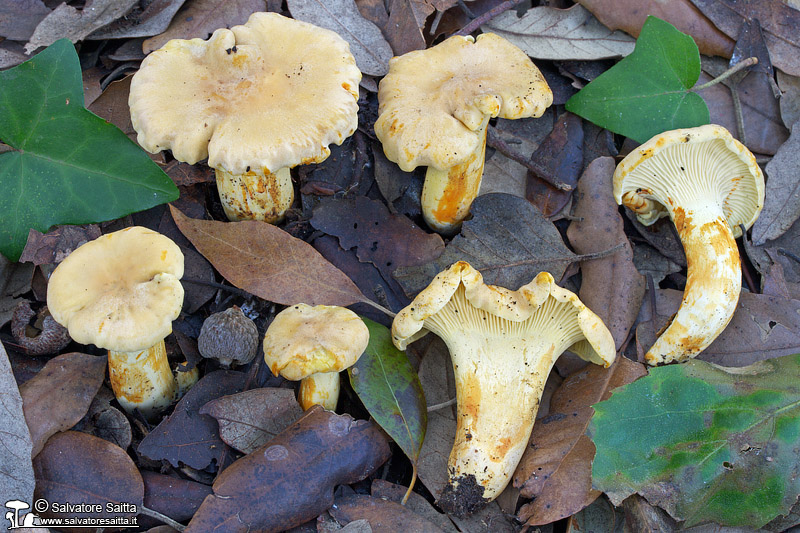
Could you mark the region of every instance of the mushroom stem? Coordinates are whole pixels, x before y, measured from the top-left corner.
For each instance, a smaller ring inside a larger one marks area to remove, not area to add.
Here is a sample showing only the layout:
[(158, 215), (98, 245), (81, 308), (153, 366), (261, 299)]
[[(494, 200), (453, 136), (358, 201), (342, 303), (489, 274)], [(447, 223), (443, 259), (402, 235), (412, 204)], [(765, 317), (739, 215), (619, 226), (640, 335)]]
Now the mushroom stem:
[(485, 156), (486, 139), (488, 120), (488, 115), (476, 131), (476, 135), (480, 137), (480, 141), (475, 149), (464, 162), (444, 170), (440, 170), (434, 167), (428, 167), (421, 197), (421, 204), (423, 216), (428, 226), (440, 233), (449, 234), (457, 232), (463, 220), (469, 213), (470, 206), (478, 194), (482, 178)]
[(507, 486), (528, 443), (547, 377), (556, 359), (564, 349), (547, 338), (529, 339), (525, 345), (479, 334), (469, 334), (462, 331), (457, 335), (449, 334), (445, 340), (450, 352), (454, 369), (457, 401), (457, 425), (455, 441), (448, 460), (449, 481), (438, 501), (442, 508), (457, 515), (469, 514), (487, 502), (494, 500)]
[(653, 365), (675, 361), (679, 362), (694, 357), (711, 344), (730, 322), (736, 307), (741, 288), (741, 267), (739, 254), (732, 231), (720, 206), (707, 203), (694, 205), (684, 203), (683, 207), (674, 206), (670, 210), (670, 216), (675, 225), (687, 257), (687, 280), (680, 308), (667, 328), (645, 355), (648, 364)]
[(340, 379), (339, 372), (318, 372), (307, 377), (301, 380), (298, 401), (304, 411), (317, 404), (333, 412), (336, 408), (340, 391)]
[(122, 407), (129, 412), (138, 409), (146, 418), (150, 418), (161, 409), (169, 405), (174, 400), (177, 388), (175, 379), (170, 368), (166, 353), (165, 344), (163, 339), (148, 349), (130, 352), (108, 351), (108, 363), (110, 380), (115, 396)]
[(250, 170), (240, 175), (233, 174), (223, 169), (215, 169), (216, 181), (221, 202), (226, 215), (231, 221), (250, 220), (260, 220), (275, 224), (282, 219), (286, 211), (291, 205), (294, 198), (294, 191), (289, 168), (284, 167), (271, 174), (267, 168)]

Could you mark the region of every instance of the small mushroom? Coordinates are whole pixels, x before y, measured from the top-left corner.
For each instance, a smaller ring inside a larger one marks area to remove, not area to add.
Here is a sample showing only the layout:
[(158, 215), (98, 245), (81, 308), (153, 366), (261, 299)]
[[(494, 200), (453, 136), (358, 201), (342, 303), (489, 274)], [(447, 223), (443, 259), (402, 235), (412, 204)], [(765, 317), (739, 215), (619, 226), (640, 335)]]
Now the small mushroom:
[(369, 341), (369, 331), (363, 321), (353, 312), (343, 307), (321, 305), (315, 306), (299, 303), (278, 313), (268, 328), (263, 343), (265, 361), (275, 376), (281, 375), (286, 379), (301, 382), (298, 400), (304, 411), (316, 403), (329, 410), (335, 410), (339, 395), (340, 383), (339, 373), (353, 365), (366, 349)]
[(393, 343), (400, 349), (430, 332), (440, 337), (448, 347), (454, 368), (457, 406), (457, 424), (455, 441), (448, 460), (449, 481), (438, 501), (443, 510), (459, 516), (468, 514), (497, 497), (507, 485), (528, 443), (547, 377), (558, 357), (568, 349), (588, 361), (608, 367), (615, 358), (615, 344), (612, 336), (599, 317), (581, 303), (575, 294), (556, 285), (551, 274), (543, 272), (516, 291), (483, 283), (482, 274), (461, 260), (442, 272), (405, 308), (398, 313), (392, 324)]
[(239, 307), (235, 306), (224, 311), (212, 314), (203, 323), (198, 340), (198, 350), (203, 357), (218, 360), (222, 367), (228, 368), (232, 365), (244, 365), (250, 363), (254, 358), (257, 352), (259, 336), (255, 323), (245, 315)]
[(209, 39), (172, 40), (145, 58), (131, 82), (129, 102), (132, 123), (141, 146), (153, 153), (169, 148), (177, 160), (193, 164), (207, 157), (209, 166), (215, 169), (219, 195), (229, 220), (253, 219), (278, 222), (292, 203), (294, 192), (289, 169), (297, 165), (322, 162), (330, 153), (328, 145), (342, 143), (357, 128), (358, 88), (361, 76), (347, 43), (335, 32), (273, 13), (259, 12), (251, 15), (245, 24), (215, 31)]
[(541, 116), (552, 101), (552, 92), (538, 69), (522, 50), (495, 34), (483, 33), (475, 39), (470, 36), (454, 36), (426, 50), (413, 51), (390, 60), (388, 73), (379, 85), (379, 115), (374, 128), (388, 159), (398, 164), (403, 171), (410, 171), (419, 166), (428, 167), (421, 200), (423, 215), (430, 228), (443, 233), (454, 233), (467, 215), (472, 202), (477, 196), (481, 182), (485, 157), (486, 133), (489, 118), (496, 117), (511, 119)]
[(706, 125), (700, 127), (668, 131), (654, 137), (625, 157), (618, 165), (613, 178), (614, 194), (617, 202), (633, 210), (642, 224), (651, 225), (661, 217), (669, 216), (675, 225), (687, 258), (687, 278), (681, 306), (669, 325), (646, 354), (646, 361), (652, 365), (693, 358), (712, 343), (731, 321), (741, 290), (741, 263), (735, 239), (742, 235), (741, 225), (748, 229), (755, 222), (764, 204), (764, 178), (753, 154), (719, 125)]
[(72, 339), (83, 344), (92, 344), (109, 350), (108, 363), (112, 388), (121, 406), (129, 412), (137, 409), (145, 416), (150, 417), (171, 403), (175, 396), (176, 384), (167, 359), (164, 338), (172, 332), (171, 322), (180, 314), (184, 292), (179, 280), (183, 276), (184, 259), (179, 247), (169, 238), (146, 228), (135, 226), (104, 235), (77, 248), (53, 271), (48, 284), (47, 304), (53, 318), (68, 330)]

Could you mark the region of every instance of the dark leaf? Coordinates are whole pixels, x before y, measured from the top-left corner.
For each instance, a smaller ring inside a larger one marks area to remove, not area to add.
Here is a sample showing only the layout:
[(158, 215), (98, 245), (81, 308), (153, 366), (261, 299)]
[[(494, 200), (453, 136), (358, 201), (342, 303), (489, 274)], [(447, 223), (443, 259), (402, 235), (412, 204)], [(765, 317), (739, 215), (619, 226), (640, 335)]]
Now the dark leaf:
[(144, 482), (144, 505), (150, 509), (161, 513), (177, 521), (182, 522), (190, 520), (201, 504), (204, 498), (213, 492), (211, 487), (191, 480), (161, 474), (149, 471), (142, 471), (141, 475)]
[(36, 265), (61, 263), (74, 249), (87, 242), (95, 239), (102, 235), (99, 226), (93, 224), (84, 226), (59, 226), (44, 234), (33, 229), (30, 230), (25, 247), (20, 257), (20, 262), (30, 262)]
[(374, 533), (392, 533), (403, 530), (424, 533), (442, 533), (442, 529), (402, 505), (394, 502), (359, 494), (353, 494), (336, 498), (334, 506), (330, 510), (331, 515), (341, 524), (346, 524), (358, 520), (367, 520)]
[(388, 459), (390, 452), (387, 440), (375, 424), (365, 421), (357, 421), (346, 415), (338, 415), (314, 405), (303, 417), (272, 440), (252, 453), (238, 460), (220, 474), (213, 485), (214, 494), (207, 497), (189, 524), (186, 532), (214, 531), (245, 532), (250, 531), (273, 532), (283, 531), (316, 517), (333, 504), (333, 490), (336, 485), (353, 483), (366, 477)]
[(70, 429), (83, 418), (103, 382), (106, 366), (106, 358), (77, 352), (72, 352), (52, 358), (37, 375), (23, 384), (20, 388), (25, 419), (31, 432), (33, 447), (32, 456), (38, 455), (48, 438), (58, 432)]
[(138, 447), (139, 453), (153, 460), (166, 460), (176, 467), (182, 463), (197, 469), (204, 469), (214, 461), (218, 463), (225, 446), (219, 435), (218, 423), (213, 417), (199, 414), (200, 408), (210, 401), (228, 394), (240, 392), (243, 388), (246, 375), (240, 372), (219, 370), (206, 375), (192, 387), (186, 395), (179, 401), (171, 415), (165, 419), (142, 440)]
[(87, 40), (120, 39), (125, 38), (148, 37), (156, 35), (166, 30), (178, 9), (184, 4), (185, 0), (154, 0), (146, 4), (146, 8), (142, 10), (139, 5), (135, 5), (133, 10), (123, 18), (95, 31), (86, 37)]

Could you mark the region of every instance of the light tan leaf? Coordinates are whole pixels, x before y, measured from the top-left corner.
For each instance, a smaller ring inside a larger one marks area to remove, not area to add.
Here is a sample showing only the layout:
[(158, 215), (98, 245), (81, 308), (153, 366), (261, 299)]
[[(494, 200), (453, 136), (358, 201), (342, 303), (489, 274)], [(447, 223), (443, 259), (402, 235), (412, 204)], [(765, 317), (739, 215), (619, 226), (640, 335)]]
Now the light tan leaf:
[(777, 82), (781, 91), (780, 106), (781, 115), (785, 126), (790, 129), (800, 118), (800, 77), (786, 74), (779, 70), (777, 72)]
[(25, 47), (25, 51), (28, 55), (40, 47), (48, 46), (61, 38), (67, 38), (74, 42), (81, 40), (94, 31), (107, 25), (125, 15), (138, 2), (134, 0), (90, 0), (79, 10), (64, 3), (60, 5), (43, 19), (36, 28)]
[(589, 60), (625, 56), (633, 51), (635, 42), (633, 38), (622, 32), (613, 32), (599, 23), (591, 13), (580, 5), (576, 5), (567, 9), (559, 9), (548, 7), (538, 7), (530, 9), (519, 19), (513, 10), (506, 11), (489, 22), (481, 29), (499, 34), (523, 50), (532, 58), (558, 60)]
[(795, 122), (792, 133), (788, 141), (781, 146), (774, 157), (766, 166), (766, 185), (764, 206), (752, 229), (752, 240), (755, 245), (760, 245), (766, 242), (777, 238), (787, 231), (800, 216), (800, 175), (797, 170), (800, 166), (800, 122)]
[(353, 0), (288, 0), (287, 4), (292, 15), (295, 19), (310, 23), (334, 31), (349, 43), (351, 52), (355, 58), (357, 65), (362, 72), (369, 75), (382, 76), (388, 72), (388, 63), (393, 55), (392, 49), (377, 26), (362, 16)]
[(0, 344), (0, 408), (3, 413), (3, 428), (0, 434), (0, 447), (3, 451), (0, 455), (0, 499), (3, 503), (12, 500), (32, 501), (35, 483), (31, 455), (32, 444), (30, 434), (23, 415), (22, 400), (6, 352), (1, 342)]
[(309, 244), (268, 223), (257, 221), (225, 222), (190, 219), (170, 205), (173, 218), (181, 231), (227, 280), (234, 285), (259, 297), (279, 304), (292, 305), (301, 302), (311, 305), (321, 304), (345, 306), (360, 302), (376, 305), (367, 299), (349, 278), (325, 259)]

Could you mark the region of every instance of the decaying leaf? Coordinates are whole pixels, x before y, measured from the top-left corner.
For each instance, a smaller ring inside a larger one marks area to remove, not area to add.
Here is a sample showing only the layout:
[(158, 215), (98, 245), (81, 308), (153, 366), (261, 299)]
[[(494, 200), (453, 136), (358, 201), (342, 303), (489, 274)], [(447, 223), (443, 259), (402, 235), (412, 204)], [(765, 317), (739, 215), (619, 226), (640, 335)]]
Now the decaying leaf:
[(536, 59), (565, 60), (594, 60), (628, 55), (634, 48), (634, 39), (625, 33), (611, 30), (601, 24), (590, 12), (578, 4), (567, 9), (558, 9), (550, 7), (537, 7), (530, 9), (520, 18), (512, 9), (491, 20), (483, 29), (500, 35), (522, 49), (528, 55)]
[(441, 529), (434, 524), (398, 503), (360, 494), (353, 494), (336, 498), (335, 503), (329, 512), (339, 523), (344, 525), (357, 520), (367, 520), (373, 531), (416, 531), (430, 533), (442, 533)]
[(0, 35), (6, 39), (10, 40), (25, 41), (32, 35), (36, 27), (50, 12), (42, 0), (0, 0)]
[(70, 429), (84, 417), (105, 376), (106, 358), (77, 352), (60, 355), (50, 360), (37, 375), (20, 386), (25, 419), (30, 430), (33, 444), (32, 456), (36, 456), (41, 450), (48, 438), (58, 432)]
[(100, 506), (100, 511), (64, 512), (54, 512), (54, 508), (39, 514), (48, 517), (61, 517), (112, 518), (118, 516), (130, 517), (136, 515), (120, 504), (132, 504), (138, 508), (143, 505), (144, 487), (141, 475), (133, 461), (124, 450), (105, 440), (81, 432), (67, 431), (52, 436), (33, 462), (36, 479), (35, 498), (42, 498), (50, 502), (66, 502)]
[(551, 523), (575, 513), (593, 501), (600, 493), (591, 489), (591, 465), (595, 447), (585, 434), (586, 428), (593, 413), (592, 404), (610, 397), (612, 390), (633, 381), (647, 373), (644, 366), (620, 356), (608, 370), (592, 364), (565, 379), (550, 401), (550, 413), (535, 423), (529, 444), (514, 475), (514, 485), (520, 489), (523, 496), (536, 499), (520, 508), (519, 519), (532, 526)]
[(234, 285), (266, 300), (286, 305), (302, 302), (312, 305), (324, 304), (345, 306), (358, 302), (369, 302), (349, 278), (326, 260), (309, 244), (268, 223), (257, 221), (225, 222), (190, 219), (170, 205), (173, 217), (180, 230), (226, 279)]
[(74, 225), (57, 226), (45, 234), (31, 229), (24, 249), (20, 257), (20, 262), (30, 262), (36, 265), (47, 264), (51, 263), (55, 264), (59, 263), (78, 247), (87, 242), (97, 238), (102, 234), (98, 225), (91, 224), (82, 226)]
[[(212, 493), (211, 487), (207, 485), (186, 479), (165, 475), (150, 471), (143, 470), (141, 473), (145, 488), (144, 505), (148, 508), (161, 513), (179, 522), (189, 521), (202, 503), (205, 497)], [(145, 517), (140, 516), (140, 521)]]
[(75, 430), (85, 432), (104, 439), (126, 450), (132, 442), (132, 432), (130, 423), (125, 415), (118, 409), (110, 405), (111, 401), (115, 399), (113, 392), (105, 386), (101, 386), (89, 407), (88, 411), (82, 420), (72, 428)]
[(469, 262), (473, 267), (481, 272), (486, 283), (515, 289), (528, 282), (541, 271), (549, 271), (557, 281), (563, 276), (567, 266), (578, 258), (565, 245), (555, 226), (542, 215), (540, 211), (523, 198), (501, 193), (494, 193), (479, 196), (471, 206), (472, 219), (464, 222), (460, 234), (453, 238), (439, 258), (423, 266), (396, 270), (394, 276), (409, 295), (415, 294), (429, 283), (434, 276), (454, 262), (461, 260)]
[(79, 41), (97, 29), (101, 28), (123, 16), (132, 8), (137, 0), (89, 0), (80, 10), (65, 3), (61, 4), (44, 18), (37, 26), (25, 47), (27, 55), (40, 47), (47, 46), (62, 38), (67, 38), (74, 42)]
[(578, 219), (569, 225), (567, 236), (575, 252), (586, 254), (610, 249), (622, 243), (624, 248), (607, 257), (581, 262), (582, 283), (579, 295), (582, 302), (600, 317), (612, 333), (617, 349), (621, 347), (636, 319), (645, 293), (646, 284), (643, 277), (636, 269), (633, 262), (633, 251), (624, 232), (624, 223), (612, 194), (612, 179), (615, 167), (614, 158), (604, 157), (595, 160), (588, 166), (580, 180), (576, 194), (577, 201), (573, 214)]
[(800, 379), (800, 355), (796, 354), (760, 362), (747, 367), (730, 369), (695, 360), (682, 364), (651, 369), (649, 375), (615, 392), (609, 400), (596, 404), (589, 431), (597, 449), (593, 467), (594, 487), (606, 492), (616, 505), (627, 495), (638, 493), (690, 526), (710, 520), (726, 526), (761, 527), (777, 516), (788, 513), (800, 491), (800, 477), (796, 476), (798, 446), (800, 442), (800, 395), (797, 384)]
[(386, 279), (391, 279), (392, 272), (397, 268), (415, 266), (435, 260), (444, 250), (444, 243), (438, 234), (427, 233), (403, 215), (393, 215), (382, 202), (370, 199), (364, 196), (357, 196), (353, 198), (337, 199), (323, 199), (315, 209), (311, 223), (313, 227), (337, 238), (344, 249), (354, 248), (360, 260), (373, 263)]
[(785, 126), (790, 129), (800, 117), (800, 77), (796, 76), (791, 76), (780, 71), (777, 71), (777, 82), (781, 91), (780, 104), (781, 115)]
[(213, 416), (219, 424), (220, 437), (230, 446), (246, 454), (251, 453), (274, 437), (302, 416), (302, 410), (297, 402), (293, 389), (275, 388), (259, 388), (224, 396), (206, 403), (198, 413)]
[(287, 5), (293, 18), (331, 30), (337, 33), (349, 43), (351, 52), (355, 58), (357, 66), (363, 73), (376, 76), (384, 76), (388, 71), (388, 63), (393, 55), (390, 45), (384, 38), (379, 28), (361, 15), (354, 0), (288, 0)]
[(719, 30), (688, 0), (672, 0), (665, 2), (658, 0), (579, 0), (580, 4), (587, 8), (609, 29), (619, 29), (637, 37), (648, 15), (655, 16), (672, 24), (679, 30), (692, 36), (703, 54), (731, 57), (734, 45), (734, 41)]
[(10, 321), (17, 304), (21, 300), (20, 295), (31, 290), (31, 285), (34, 272), (34, 265), (30, 263), (13, 263), (0, 254), (0, 328)]
[(795, 123), (789, 140), (783, 144), (774, 157), (766, 166), (766, 178), (765, 199), (762, 211), (752, 228), (752, 238), (753, 244), (758, 245), (777, 238), (787, 231), (800, 216), (800, 174), (798, 170), (800, 166), (800, 123)]
[[(431, 503), (421, 495), (415, 492), (411, 492), (408, 499), (404, 505), (418, 515), (426, 519), (434, 524), (440, 529), (449, 533), (459, 533), (456, 528), (446, 515), (436, 510)], [(370, 493), (372, 497), (399, 503), (406, 497), (407, 487), (389, 482), (382, 479), (377, 478), (372, 481)]]
[(4, 346), (0, 342), (0, 406), (5, 414), (3, 418), (3, 430), (0, 434), (0, 446), (4, 452), (0, 454), (0, 498), (2, 503), (12, 500), (21, 500), (25, 502), (32, 502), (35, 484), (33, 467), (31, 461), (32, 442), (30, 433), (23, 414), (23, 401), (14, 378)]
[(153, 0), (145, 4), (145, 8), (141, 10), (141, 3), (137, 3), (131, 11), (124, 17), (92, 33), (85, 38), (88, 40), (93, 40), (150, 37), (164, 32), (168, 27), (178, 9), (184, 4), (185, 0)]
[(365, 478), (389, 458), (390, 452), (387, 440), (375, 424), (365, 421), (357, 421), (346, 415), (338, 415), (315, 405), (300, 419), (262, 447), (235, 462), (218, 476), (213, 486), (214, 494), (208, 496), (187, 527), (187, 533), (212, 530), (236, 532), (258, 531), (269, 532), (283, 531), (314, 518), (333, 504), (333, 490), (336, 485), (353, 483)]
[[(720, 365), (731, 367), (742, 367), (762, 360), (800, 352), (800, 300), (796, 300), (746, 292), (742, 292), (734, 315), (728, 326), (714, 341), (711, 345), (698, 355), (699, 359)], [(644, 350), (648, 349), (656, 339), (656, 332), (661, 331), (678, 309), (682, 298), (682, 292), (669, 289), (662, 290), (656, 289), (657, 318), (654, 322), (645, 323), (651, 319), (648, 298), (645, 298), (639, 317), (639, 324), (636, 329), (637, 340)]]
[(159, 48), (172, 39), (186, 39), (197, 38), (206, 39), (217, 29), (244, 24), (252, 13), (266, 10), (266, 2), (262, 0), (194, 0), (177, 12), (166, 31), (144, 41), (143, 46), (144, 53), (149, 53)]
[(218, 464), (225, 445), (220, 439), (217, 421), (210, 416), (199, 414), (200, 408), (210, 401), (223, 396), (240, 392), (243, 388), (246, 375), (240, 372), (225, 370), (217, 370), (202, 377), (177, 404), (172, 414), (151, 431), (141, 442), (138, 447), (139, 453), (153, 460), (167, 460), (176, 468), (182, 463), (197, 469), (204, 469), (216, 460)]

